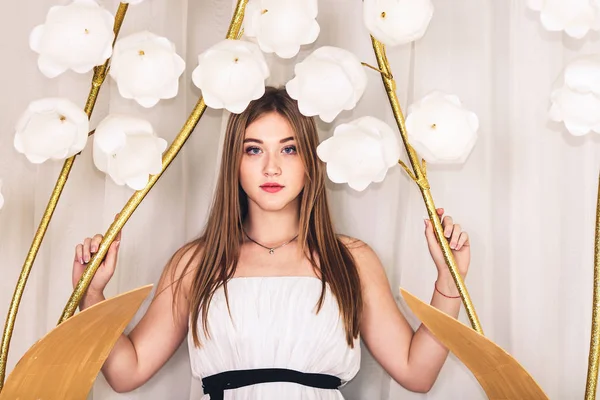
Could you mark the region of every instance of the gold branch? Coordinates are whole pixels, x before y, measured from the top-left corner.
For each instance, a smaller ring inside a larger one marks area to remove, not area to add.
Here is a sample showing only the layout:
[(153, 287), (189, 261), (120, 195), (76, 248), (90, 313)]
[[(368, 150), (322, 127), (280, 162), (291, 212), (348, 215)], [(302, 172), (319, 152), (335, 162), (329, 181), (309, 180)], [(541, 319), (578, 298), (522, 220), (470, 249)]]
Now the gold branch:
[(596, 393), (600, 353), (600, 176), (599, 178), (598, 193), (596, 215), (595, 239), (594, 252), (594, 267), (593, 290), (592, 319), (592, 323), (589, 354), (588, 359), (588, 366), (586, 383), (585, 400), (592, 400), (596, 399)]
[[(419, 187), (425, 203), (429, 217), (432, 222), (437, 239), (441, 246), (443, 255), (460, 295), (470, 322), (474, 330), (483, 335), (481, 326), (468, 292), (458, 269), (447, 240), (443, 234), (443, 229), (431, 194), (429, 184), (423, 166), (418, 158), (416, 153), (408, 141), (404, 117), (398, 98), (395, 92), (396, 87), (395, 82), (391, 77), (392, 76), (390, 66), (386, 56), (384, 45), (371, 36), (372, 44), (387, 95), (395, 118), (398, 126), (400, 135), (408, 155), (409, 160), (413, 171), (413, 178)], [(405, 171), (409, 172), (405, 165)]]
[(399, 160), (398, 162), (402, 167), (408, 175), (413, 181), (417, 182), (417, 178), (415, 176), (409, 168), (403, 161)]
[[(134, 193), (119, 214), (118, 218), (112, 223), (105, 234), (97, 252), (89, 262), (82, 276), (76, 286), (63, 311), (58, 323), (62, 323), (73, 315), (85, 293), (91, 281), (107, 252), (109, 247), (118, 233), (145, 197), (175, 158), (197, 125), (206, 108), (203, 98), (200, 97), (195, 107), (177, 136), (163, 155), (161, 172), (156, 175), (152, 175), (145, 188)], [(227, 34), (227, 39), (234, 39), (239, 37), (241, 27), (243, 22), (245, 9), (248, 0), (238, 0)]]
[[(0, 349), (0, 392), (4, 384), (7, 362), (9, 348), (20, 303), (26, 285), (33, 265), (46, 232), (63, 190), (75, 160), (76, 155), (69, 158), (65, 161), (39, 225), (21, 271), (10, 305), (2, 337), (2, 343)], [(89, 118), (92, 114), (100, 89), (105, 79), (110, 58), (101, 66), (95, 67), (90, 90), (84, 110)], [(113, 29), (115, 36), (115, 42), (118, 35), (128, 8), (128, 4), (121, 3), (115, 16), (115, 21)]]
[(361, 62), (362, 65), (380, 73), (384, 75), (389, 79), (393, 79), (393, 77), (392, 75), (385, 72), (376, 67), (373, 66), (365, 62)]

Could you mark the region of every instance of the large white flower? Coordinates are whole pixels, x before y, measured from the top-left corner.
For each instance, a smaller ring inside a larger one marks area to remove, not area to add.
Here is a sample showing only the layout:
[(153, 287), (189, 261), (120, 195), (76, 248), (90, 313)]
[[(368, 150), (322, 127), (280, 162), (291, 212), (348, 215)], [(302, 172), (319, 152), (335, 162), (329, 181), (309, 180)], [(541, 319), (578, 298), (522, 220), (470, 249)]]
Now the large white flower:
[(233, 113), (242, 113), (251, 101), (259, 98), (265, 93), (265, 79), (269, 77), (269, 68), (262, 53), (256, 44), (243, 41), (226, 39), (213, 46), (199, 56), (199, 64), (193, 72), (192, 77), (194, 84), (201, 89), (204, 100), (209, 107), (217, 109), (224, 108)]
[(363, 0), (363, 19), (366, 27), (375, 38), (387, 46), (393, 46), (405, 44), (420, 39), (425, 33), (433, 16), (434, 8), (431, 0)]
[(41, 72), (49, 78), (55, 77), (70, 69), (78, 73), (85, 73), (92, 70), (94, 66), (103, 64), (112, 54), (112, 45), (114, 38), (113, 26), (114, 18), (108, 11), (100, 7), (95, 0), (75, 0), (68, 6), (55, 6), (50, 9), (47, 15), (45, 24), (35, 27), (31, 33), (29, 41), (31, 49), (39, 54), (38, 65)]
[(598, 54), (578, 58), (568, 64), (558, 81), (559, 85), (551, 94), (551, 106), (549, 114), (550, 118), (555, 121), (563, 121), (568, 131), (573, 135), (580, 136), (592, 131), (600, 133), (600, 55)]
[(367, 75), (360, 61), (352, 52), (336, 47), (324, 46), (314, 51), (303, 61), (295, 66), (295, 77), (286, 84), (286, 89), (290, 96), (298, 101), (299, 109), (304, 115), (309, 116), (319, 115), (324, 122), (331, 122), (343, 110), (350, 110), (354, 108), (364, 92), (367, 84)]
[(69, 100), (62, 98), (46, 98), (31, 102), (26, 110), (17, 122), (14, 143), (15, 149), (20, 153), (24, 154), (30, 162), (38, 164), (50, 159), (61, 160), (68, 158), (78, 153), (86, 146), (89, 130), (89, 121), (85, 111)]
[(118, 40), (115, 46), (109, 74), (116, 80), (120, 95), (128, 99), (133, 99), (145, 107), (151, 107), (157, 104), (159, 100), (172, 98), (177, 95), (179, 86), (179, 78), (185, 69), (185, 61), (176, 53), (174, 43), (165, 38), (146, 31), (142, 31)]
[(335, 183), (346, 183), (355, 190), (362, 191), (372, 182), (381, 182), (385, 177), (388, 169), (397, 164), (400, 156), (400, 147), (397, 136), (391, 127), (379, 119), (369, 116), (365, 116), (348, 123), (337, 126), (332, 137), (320, 143), (317, 149), (317, 153), (320, 159), (327, 163), (327, 173), (331, 181)]
[(568, 35), (575, 38), (581, 38), (587, 34), (590, 29), (598, 30), (600, 27), (600, 3), (596, 0), (528, 0), (528, 7), (536, 11), (540, 11), (540, 20), (545, 29), (552, 31), (564, 31)]
[(301, 45), (313, 43), (319, 35), (320, 27), (316, 20), (318, 9), (317, 0), (250, 0), (247, 5), (244, 23), (244, 32), (246, 36), (256, 38), (261, 49), (266, 53), (274, 53), (283, 58), (293, 58), (299, 51)]
[(409, 107), (406, 125), (409, 141), (415, 150), (429, 163), (462, 163), (466, 160), (474, 146), (477, 139), (477, 131), (479, 127), (479, 121), (477, 115), (463, 107), (458, 97), (434, 91)]
[(154, 175), (160, 173), (162, 169), (162, 154), (167, 146), (167, 142), (156, 135), (151, 124), (147, 120), (121, 115), (108, 115), (98, 126), (94, 136), (93, 159), (97, 168), (110, 176), (116, 184), (121, 185), (125, 184), (136, 191), (144, 189), (149, 180), (149, 175)]

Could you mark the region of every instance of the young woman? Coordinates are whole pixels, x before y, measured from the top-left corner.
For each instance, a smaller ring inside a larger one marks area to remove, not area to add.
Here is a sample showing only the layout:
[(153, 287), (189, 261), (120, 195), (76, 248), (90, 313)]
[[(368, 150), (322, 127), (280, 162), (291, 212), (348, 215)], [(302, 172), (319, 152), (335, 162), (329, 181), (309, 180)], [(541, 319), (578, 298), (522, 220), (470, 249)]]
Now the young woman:
[[(251, 103), (243, 113), (231, 116), (227, 125), (220, 173), (212, 209), (202, 236), (178, 250), (166, 267), (159, 282), (156, 295), (145, 315), (129, 335), (121, 336), (101, 370), (114, 391), (127, 392), (143, 385), (163, 366), (187, 336), (193, 374), (204, 382), (205, 399), (343, 399), (337, 388), (355, 376), (360, 366), (360, 338), (383, 368), (402, 386), (415, 392), (427, 392), (435, 381), (448, 352), (423, 325), (415, 333), (397, 307), (382, 265), (369, 246), (358, 240), (336, 234), (329, 213), (326, 194), (324, 165), (317, 157), (318, 134), (314, 120), (301, 114), (295, 102), (281, 89), (267, 88), (265, 96)], [(425, 236), (438, 273), (430, 304), (450, 315), (457, 317), (461, 302), (430, 223), (425, 221)], [(120, 240), (119, 236), (111, 247), (80, 305), (84, 309), (104, 299), (103, 292), (115, 269)], [(469, 236), (448, 216), (444, 216), (443, 227), (462, 275), (466, 275), (470, 259)], [(74, 285), (103, 237), (97, 235), (76, 246), (73, 279)]]

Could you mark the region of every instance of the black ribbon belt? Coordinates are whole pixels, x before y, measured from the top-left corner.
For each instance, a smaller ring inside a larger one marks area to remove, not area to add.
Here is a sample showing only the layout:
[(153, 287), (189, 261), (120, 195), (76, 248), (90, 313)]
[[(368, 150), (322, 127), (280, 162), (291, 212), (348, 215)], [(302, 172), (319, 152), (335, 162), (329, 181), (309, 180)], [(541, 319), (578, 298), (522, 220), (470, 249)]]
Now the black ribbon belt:
[(305, 373), (293, 370), (285, 369), (272, 368), (266, 369), (235, 370), (228, 371), (209, 376), (202, 379), (203, 386), (205, 394), (209, 394), (211, 400), (224, 400), (224, 391), (262, 383), (275, 382), (287, 382), (300, 384), (306, 386), (323, 389), (338, 389), (341, 385), (341, 379), (335, 376), (325, 374), (311, 373)]

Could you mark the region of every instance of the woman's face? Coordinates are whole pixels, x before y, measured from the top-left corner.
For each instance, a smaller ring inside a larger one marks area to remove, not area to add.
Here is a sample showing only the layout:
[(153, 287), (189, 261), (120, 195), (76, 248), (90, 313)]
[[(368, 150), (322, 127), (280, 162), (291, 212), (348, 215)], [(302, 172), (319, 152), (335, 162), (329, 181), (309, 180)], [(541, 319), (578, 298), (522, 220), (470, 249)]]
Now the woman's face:
[(297, 199), (304, 186), (305, 178), (305, 169), (301, 158), (297, 151), (297, 145), (295, 132), (286, 118), (275, 112), (271, 112), (262, 116), (250, 124), (246, 129), (244, 138), (243, 151), (239, 175), (240, 183), (250, 202), (254, 203), (261, 209), (268, 211), (278, 211), (290, 206), (298, 206)]

